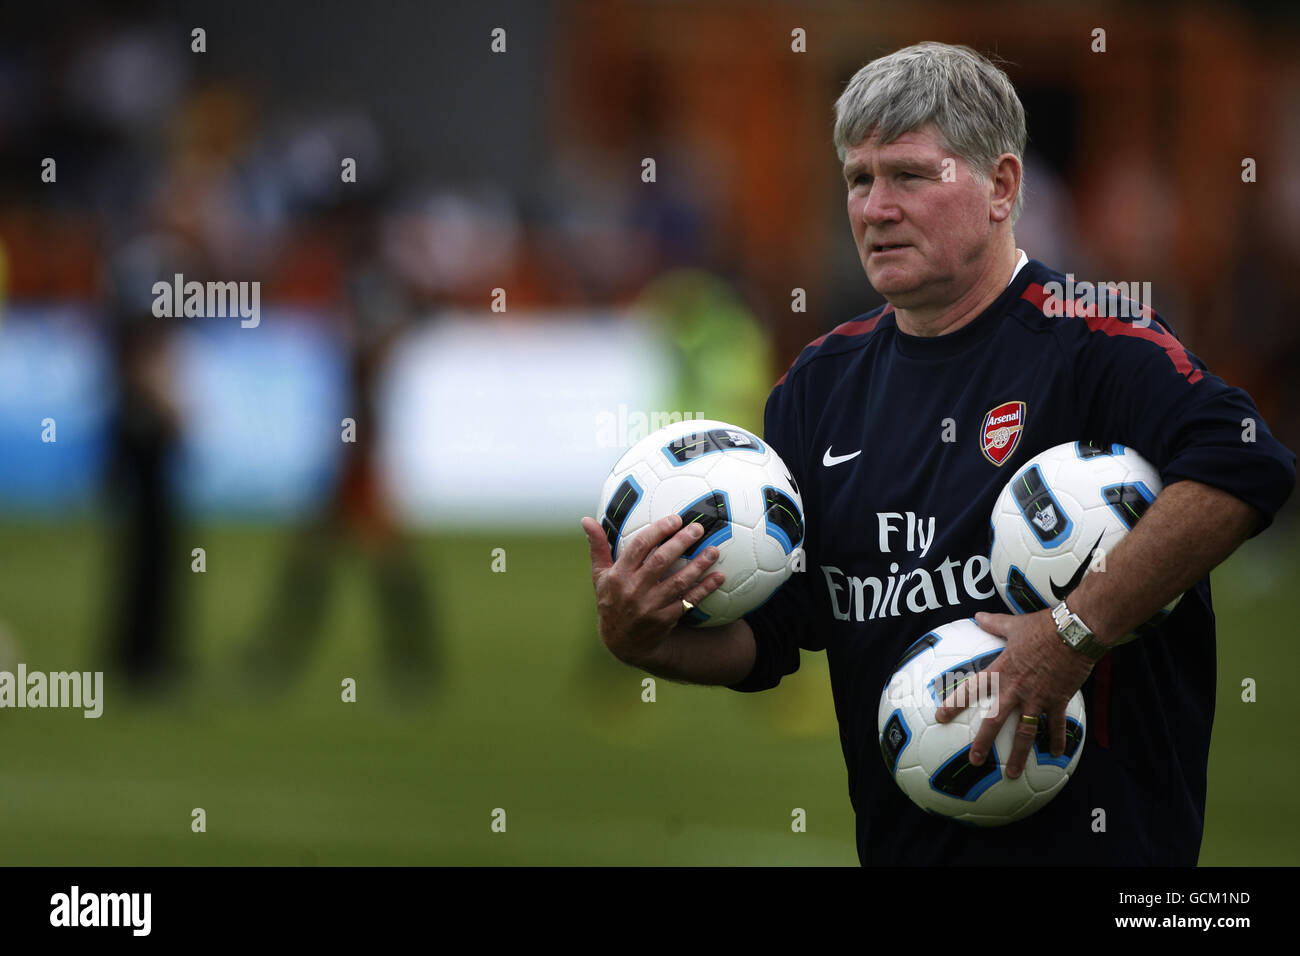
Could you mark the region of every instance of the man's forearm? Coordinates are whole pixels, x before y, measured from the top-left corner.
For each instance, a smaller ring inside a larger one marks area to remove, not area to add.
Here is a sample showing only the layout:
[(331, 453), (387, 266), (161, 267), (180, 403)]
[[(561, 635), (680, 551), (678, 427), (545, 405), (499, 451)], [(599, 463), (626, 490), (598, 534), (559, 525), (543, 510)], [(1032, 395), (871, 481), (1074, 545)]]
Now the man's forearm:
[(1261, 516), (1257, 510), (1230, 494), (1195, 481), (1181, 481), (1166, 487), (1143, 517), (1105, 559), (1105, 573), (1089, 573), (1067, 600), (1069, 606), (1103, 643), (1112, 644), (1144, 622), (1175, 596), (1189, 589), (1226, 558), (1254, 531)]
[(743, 619), (715, 628), (675, 628), (658, 648), (652, 659), (630, 663), (658, 677), (670, 680), (709, 685), (729, 685), (737, 683), (749, 675), (754, 666), (756, 647), (752, 630)]

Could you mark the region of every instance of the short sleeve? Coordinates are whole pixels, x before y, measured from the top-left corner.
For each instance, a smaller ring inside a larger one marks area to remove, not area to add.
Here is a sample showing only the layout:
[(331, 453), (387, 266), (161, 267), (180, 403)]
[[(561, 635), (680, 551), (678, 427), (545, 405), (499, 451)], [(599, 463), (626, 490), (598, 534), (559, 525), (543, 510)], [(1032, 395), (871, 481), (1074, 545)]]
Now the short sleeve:
[(1227, 492), (1254, 507), (1262, 517), (1255, 533), (1267, 528), (1295, 485), (1295, 455), (1273, 436), (1249, 394), (1213, 375), (1199, 358), (1187, 350), (1159, 316), (1146, 323), (1113, 317), (1078, 318), (1082, 342), (1075, 365), (1078, 400), (1088, 408), (1089, 437), (1130, 445), (1154, 464), (1166, 485), (1182, 480), (1194, 480)]
[[(756, 644), (755, 664), (749, 675), (730, 688), (742, 692), (760, 691), (775, 687), (785, 675), (795, 672), (800, 664), (799, 648), (824, 649), (815, 631), (816, 606), (811, 573), (805, 570), (795, 572), (765, 603), (744, 618), (753, 631)], [(764, 417), (764, 440), (781, 455), (803, 496), (807, 494), (806, 472), (801, 438), (802, 424), (792, 378), (787, 376), (769, 394)], [(808, 502), (805, 496), (805, 554), (808, 548), (808, 538), (813, 532), (807, 513)]]

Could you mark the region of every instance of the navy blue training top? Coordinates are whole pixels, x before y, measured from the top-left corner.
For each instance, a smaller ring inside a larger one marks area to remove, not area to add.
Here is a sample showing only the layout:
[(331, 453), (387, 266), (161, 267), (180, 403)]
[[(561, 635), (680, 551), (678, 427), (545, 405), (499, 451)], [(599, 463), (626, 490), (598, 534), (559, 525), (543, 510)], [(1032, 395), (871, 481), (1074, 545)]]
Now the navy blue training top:
[[(826, 651), (857, 830), (858, 855), (863, 864), (1020, 864), (1195, 865), (1203, 832), (1207, 762), (1215, 699), (1216, 654), (1209, 578), (1187, 593), (1158, 631), (1108, 652), (1082, 687), (1089, 720), (1084, 750), (1070, 784), (1045, 808), (1016, 824), (984, 830), (928, 814), (911, 803), (888, 774), (878, 743), (877, 712), (880, 694), (901, 654), (927, 631), (980, 610), (1008, 613), (992, 584), (988, 561), (990, 512), (1007, 479), (1029, 458), (1055, 445), (1078, 440), (1117, 442), (1134, 448), (1158, 469), (1166, 485), (1189, 478), (1226, 491), (1258, 509), (1266, 528), (1295, 485), (1295, 456), (1271, 435), (1249, 395), (1212, 375), (1153, 312), (1148, 326), (1050, 297), (1044, 285), (1066, 277), (1031, 259), (990, 307), (957, 332), (927, 339), (902, 333), (888, 305), (844, 324), (806, 346), (767, 400), (764, 434), (795, 476), (805, 507), (807, 566), (747, 619), (758, 650), (753, 671), (732, 689), (749, 692), (771, 688), (799, 667), (799, 648)], [(1245, 441), (1243, 419), (1255, 420), (1255, 442)], [(1105, 832), (1094, 829), (1097, 809), (1105, 810)]]

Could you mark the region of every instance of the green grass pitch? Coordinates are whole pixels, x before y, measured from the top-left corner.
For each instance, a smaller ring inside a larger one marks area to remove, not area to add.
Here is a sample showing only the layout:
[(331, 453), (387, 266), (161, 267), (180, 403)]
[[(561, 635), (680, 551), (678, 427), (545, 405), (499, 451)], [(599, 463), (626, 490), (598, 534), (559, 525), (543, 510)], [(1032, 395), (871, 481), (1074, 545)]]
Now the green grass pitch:
[[(241, 651), (274, 585), (287, 540), (279, 529), (225, 524), (194, 526), (185, 539), (206, 549), (207, 572), (184, 575), (185, 642), (195, 673), (183, 693), (147, 702), (128, 699), (106, 674), (104, 716), (94, 721), (68, 710), (0, 710), (0, 864), (445, 864), (856, 865), (852, 821), (823, 655), (805, 654), (803, 669), (774, 692), (753, 696), (657, 681), (655, 703), (642, 702), (642, 674), (611, 660), (596, 643), (585, 539), (576, 524), (571, 535), (441, 535), (416, 538), (417, 557), (433, 590), (444, 667), (428, 701), (403, 703), (387, 690), (373, 591), (355, 552), (342, 558), (315, 653), (301, 679), (281, 692), (261, 687), (240, 669)], [(1295, 811), (1297, 721), (1287, 703), (1296, 661), (1300, 545), (1279, 528), (1248, 545), (1214, 576), (1221, 670), (1202, 865), (1300, 863)], [(11, 520), (0, 526), (0, 621), (16, 642), (19, 658), (35, 671), (101, 669), (111, 558), (102, 527), (89, 523), (27, 524)], [(1243, 677), (1258, 681), (1258, 702), (1240, 703)], [(344, 677), (357, 680), (357, 703), (339, 700)], [(491, 572), (493, 548), (505, 548), (506, 573)], [(191, 810), (206, 811), (206, 833), (191, 832)], [(806, 811), (807, 832), (791, 832), (793, 809)], [(496, 809), (505, 810), (505, 833), (491, 829)]]

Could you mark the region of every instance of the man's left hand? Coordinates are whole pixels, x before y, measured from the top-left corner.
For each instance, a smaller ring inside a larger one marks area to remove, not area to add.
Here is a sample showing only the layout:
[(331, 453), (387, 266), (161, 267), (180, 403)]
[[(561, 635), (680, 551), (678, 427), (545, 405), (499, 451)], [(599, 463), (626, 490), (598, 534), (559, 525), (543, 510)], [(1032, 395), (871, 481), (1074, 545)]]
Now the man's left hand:
[[(1064, 752), (1066, 735), (1065, 717), (1068, 703), (1086, 680), (1093, 667), (1093, 662), (1067, 645), (1059, 635), (1050, 610), (1024, 615), (1009, 615), (980, 612), (975, 615), (976, 622), (983, 630), (1006, 639), (1007, 647), (986, 670), (997, 674), (998, 706), (993, 715), (983, 720), (970, 751), (970, 764), (982, 764), (1003, 724), (1009, 718), (1017, 723), (1014, 745), (1006, 766), (1007, 777), (1015, 778), (1020, 775), (1038, 731), (1039, 715), (1045, 713), (1049, 724), (1052, 754), (1057, 757)], [(969, 697), (961, 707), (954, 704), (958, 695), (955, 691), (947, 697), (937, 712), (937, 721), (947, 723), (972, 701)], [(1032, 721), (1021, 721), (1022, 715), (1036, 718)]]

